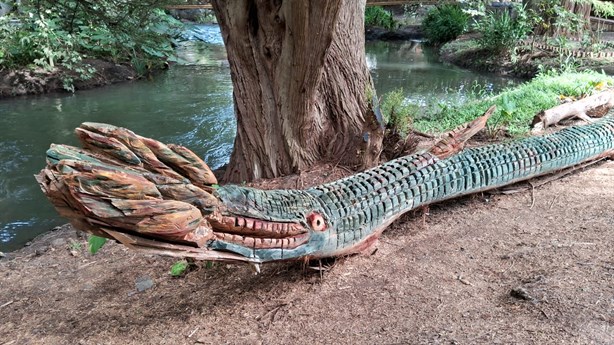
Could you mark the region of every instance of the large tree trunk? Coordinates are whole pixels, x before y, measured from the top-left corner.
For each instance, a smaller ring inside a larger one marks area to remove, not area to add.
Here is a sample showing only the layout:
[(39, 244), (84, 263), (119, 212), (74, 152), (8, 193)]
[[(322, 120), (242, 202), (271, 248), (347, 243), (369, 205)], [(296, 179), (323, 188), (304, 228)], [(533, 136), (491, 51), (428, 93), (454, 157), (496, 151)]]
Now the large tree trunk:
[(562, 5), (566, 10), (577, 15), (579, 20), (580, 20), (580, 24), (578, 28), (574, 30), (568, 30), (568, 28), (562, 27), (554, 34), (560, 35), (564, 35), (570, 37), (581, 38), (584, 31), (586, 30), (590, 30), (590, 14), (592, 6), (590, 3), (581, 3), (574, 0), (563, 0)]
[(221, 28), (228, 55), (234, 89), (235, 110), (237, 118), (237, 134), (232, 155), (224, 180), (231, 182), (249, 181), (260, 178), (270, 178), (298, 172), (318, 161), (332, 160), (353, 166), (366, 167), (376, 163), (380, 153), (383, 131), (381, 116), (376, 116), (373, 110), (376, 99), (365, 60), (363, 24), (365, 1), (347, 0), (314, 1), (294, 0), (213, 0), (212, 4)]
[(558, 19), (556, 16), (552, 17), (548, 17), (541, 13), (542, 8), (544, 5), (544, 0), (523, 0), (523, 5), (527, 9), (535, 10), (541, 17), (546, 22), (535, 29), (535, 34), (541, 35), (546, 34), (555, 36), (560, 35), (570, 36), (578, 38), (582, 36), (583, 32), (590, 29), (590, 16), (592, 5), (588, 2), (579, 2), (575, 0), (561, 0), (560, 5), (568, 11), (577, 15), (581, 21), (579, 28), (572, 30), (569, 28), (563, 26), (558, 28), (555, 24)]

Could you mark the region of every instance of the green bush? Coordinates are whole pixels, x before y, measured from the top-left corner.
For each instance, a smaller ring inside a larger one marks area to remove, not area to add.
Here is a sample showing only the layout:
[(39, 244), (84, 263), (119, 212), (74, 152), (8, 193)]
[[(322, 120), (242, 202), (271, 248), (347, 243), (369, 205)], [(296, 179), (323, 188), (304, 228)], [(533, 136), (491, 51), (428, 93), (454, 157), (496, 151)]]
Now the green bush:
[(20, 11), (0, 18), (0, 63), (2, 67), (19, 68), (34, 66), (49, 70), (61, 66), (78, 73), (80, 78), (85, 79), (92, 72), (80, 62), (85, 58), (100, 58), (117, 62), (137, 63), (146, 69), (158, 67), (173, 56), (172, 38), (180, 24), (155, 6), (162, 6), (166, 1), (156, 0), (145, 3), (139, 2), (107, 0), (92, 2), (84, 0), (41, 0), (20, 5)]
[(414, 104), (408, 103), (405, 100), (403, 89), (401, 88), (387, 93), (382, 97), (381, 108), (382, 114), (388, 128), (404, 137), (408, 134), (412, 127), (414, 113), (415, 115), (418, 110), (418, 106)]
[(391, 30), (396, 27), (396, 23), (391, 13), (380, 6), (371, 6), (366, 8), (365, 13), (365, 26), (373, 26), (382, 27)]
[(462, 11), (459, 5), (451, 4), (444, 4), (446, 5), (439, 6), (431, 10), (424, 19), (422, 23), (422, 28), (428, 41), (432, 44), (439, 45), (455, 39), (464, 32), (467, 28), (470, 16)]
[(33, 65), (47, 69), (52, 69), (61, 62), (66, 61), (74, 62), (79, 61), (81, 57), (75, 50), (75, 40), (73, 36), (61, 28), (60, 21), (56, 18), (48, 18), (42, 14), (38, 16), (29, 16), (17, 22), (10, 16), (0, 18), (0, 65), (7, 67), (15, 67)]
[(476, 23), (476, 29), (482, 36), (477, 40), (481, 48), (487, 49), (496, 52), (506, 51), (515, 46), (521, 40), (527, 36), (530, 31), (532, 26), (529, 22), (523, 10), (519, 7), (517, 16), (513, 18), (507, 10), (499, 12), (489, 12), (480, 20)]

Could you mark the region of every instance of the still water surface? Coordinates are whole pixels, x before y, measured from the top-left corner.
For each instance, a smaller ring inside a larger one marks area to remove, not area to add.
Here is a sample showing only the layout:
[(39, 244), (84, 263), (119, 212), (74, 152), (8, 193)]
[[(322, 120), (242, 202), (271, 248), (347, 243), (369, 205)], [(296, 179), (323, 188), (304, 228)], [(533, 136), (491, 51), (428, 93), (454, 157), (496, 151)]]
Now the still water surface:
[[(18, 248), (37, 235), (66, 222), (56, 212), (40, 191), (33, 177), (44, 166), (45, 152), (51, 143), (66, 143), (76, 145), (72, 130), (84, 121), (103, 122), (129, 128), (139, 134), (170, 143), (179, 143), (192, 149), (214, 168), (224, 165), (229, 159), (236, 128), (232, 102), (232, 86), (219, 27), (200, 24), (188, 33), (190, 37), (199, 41), (188, 41), (178, 49), (183, 64), (173, 66), (170, 70), (149, 80), (122, 84), (70, 94), (58, 94), (0, 100), (0, 251), (10, 251)], [(475, 82), (496, 91), (514, 81), (494, 76), (480, 75), (442, 64), (415, 43), (368, 42), (367, 47), (367, 58), (373, 74), (376, 88), (379, 95), (403, 86), (408, 101), (426, 104), (436, 99), (453, 102), (462, 101)]]

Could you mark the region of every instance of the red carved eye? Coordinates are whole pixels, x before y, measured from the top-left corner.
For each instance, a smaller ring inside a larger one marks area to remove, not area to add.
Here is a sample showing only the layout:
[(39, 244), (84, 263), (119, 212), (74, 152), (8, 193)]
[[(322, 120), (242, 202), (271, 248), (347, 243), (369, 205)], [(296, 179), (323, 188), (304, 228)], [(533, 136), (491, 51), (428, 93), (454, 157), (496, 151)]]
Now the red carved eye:
[(307, 217), (308, 222), (312, 229), (316, 231), (322, 231), (326, 230), (326, 224), (323, 217), (319, 214), (312, 212)]

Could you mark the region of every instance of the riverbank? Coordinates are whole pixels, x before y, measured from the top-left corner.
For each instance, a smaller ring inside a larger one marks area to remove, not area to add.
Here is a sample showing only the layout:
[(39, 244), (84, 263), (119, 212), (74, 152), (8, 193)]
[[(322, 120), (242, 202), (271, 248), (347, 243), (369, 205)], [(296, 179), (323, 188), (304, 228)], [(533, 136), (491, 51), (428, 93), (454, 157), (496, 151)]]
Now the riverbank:
[(40, 68), (36, 69), (32, 69), (26, 68), (14, 70), (6, 70), (0, 71), (0, 99), (18, 96), (45, 94), (55, 92), (67, 92), (90, 89), (122, 82), (135, 80), (140, 78), (134, 67), (128, 64), (118, 64), (103, 60), (95, 59), (83, 60), (84, 65), (95, 69), (90, 78), (82, 78), (75, 72), (61, 66), (57, 67), (53, 71), (48, 71)]
[(614, 75), (614, 58), (610, 57), (576, 56), (566, 55), (553, 49), (546, 49), (536, 46), (532, 46), (529, 41), (525, 41), (518, 45), (513, 54), (509, 52), (494, 55), (493, 52), (479, 47), (476, 34), (468, 34), (444, 45), (440, 49), (440, 56), (442, 61), (475, 71), (501, 74), (526, 79), (534, 78), (540, 71), (559, 70), (567, 68), (572, 68), (580, 71), (585, 70), (603, 71), (608, 74)]
[[(350, 344), (396, 343), (455, 343), (487, 344), (498, 343), (581, 344), (613, 342), (614, 315), (608, 297), (614, 294), (613, 268), (614, 228), (612, 218), (614, 162), (606, 162), (526, 192), (509, 195), (482, 194), (432, 206), (424, 223), (422, 213), (408, 214), (385, 231), (376, 253), (371, 256), (356, 256), (325, 263), (321, 272), (293, 262), (264, 265), (262, 274), (256, 275), (246, 266), (200, 263), (184, 277), (172, 278), (168, 272), (175, 259), (136, 253), (110, 242), (95, 257), (87, 253), (85, 240), (67, 226), (46, 235), (0, 261), (0, 337), (4, 344), (98, 344), (172, 343), (177, 344), (244, 343), (285, 344), (299, 342)], [(308, 174), (324, 180), (335, 171), (335, 166)], [(318, 183), (297, 176), (286, 179), (289, 184)]]
[[(75, 72), (61, 66), (49, 71), (39, 68), (35, 69), (25, 68), (14, 70), (0, 70), (0, 99), (18, 96), (47, 94), (56, 92), (63, 93), (91, 89), (123, 82), (134, 81), (143, 78), (132, 65), (126, 63), (120, 64), (98, 59), (88, 59), (83, 61), (84, 65), (95, 69), (90, 78), (82, 78)], [(367, 28), (365, 32), (367, 40), (393, 41), (418, 40), (423, 37), (419, 26), (407, 26), (393, 31), (375, 27)], [(151, 72), (156, 73), (162, 70)]]
[(368, 41), (382, 40), (383, 41), (406, 41), (415, 40), (420, 41), (424, 39), (424, 34), (421, 25), (406, 25), (392, 30), (380, 27), (374, 26), (369, 26), (365, 27), (365, 40)]

